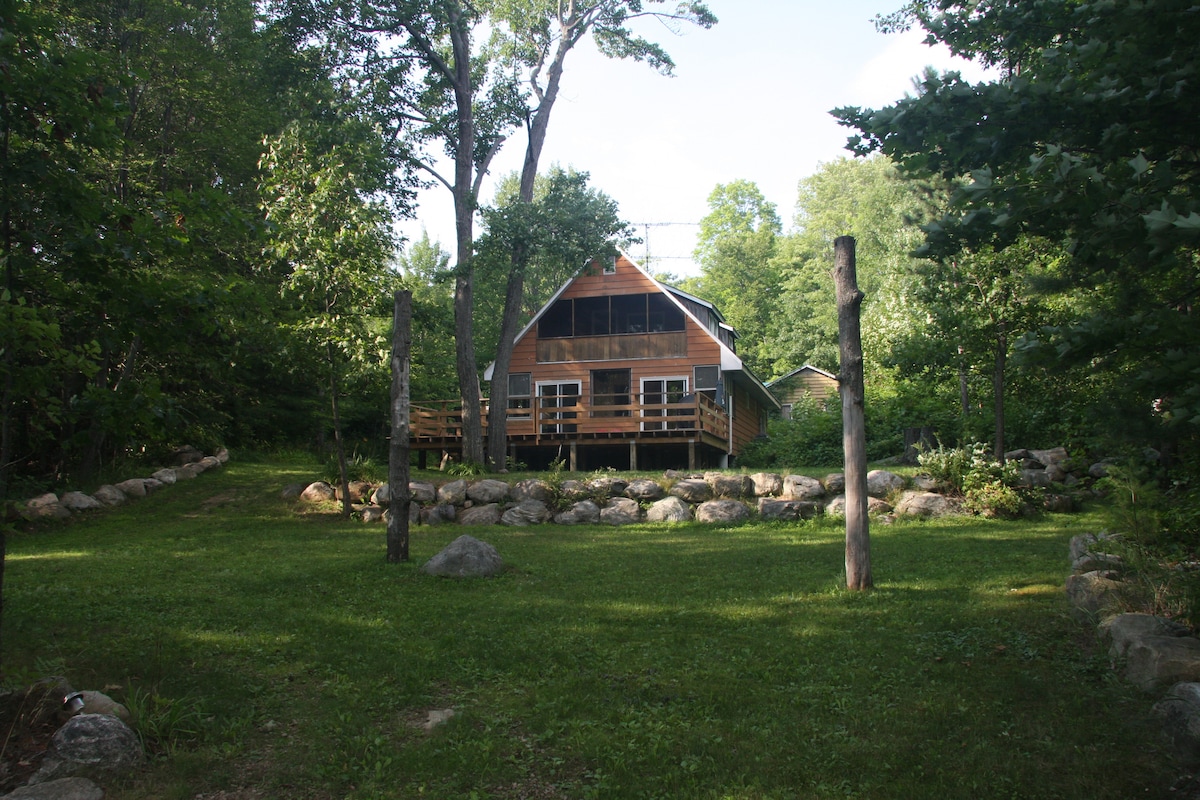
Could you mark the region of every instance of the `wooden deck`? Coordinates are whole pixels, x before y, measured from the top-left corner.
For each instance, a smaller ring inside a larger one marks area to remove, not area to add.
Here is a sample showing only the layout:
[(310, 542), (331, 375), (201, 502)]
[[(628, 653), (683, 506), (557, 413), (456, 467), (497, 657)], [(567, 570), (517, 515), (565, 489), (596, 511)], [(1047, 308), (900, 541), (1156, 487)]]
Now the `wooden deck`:
[[(665, 442), (705, 446), (726, 453), (729, 440), (729, 418), (725, 409), (703, 394), (686, 395), (677, 402), (643, 402), (643, 396), (623, 394), (609, 397), (532, 397), (530, 407), (508, 409), (507, 438), (510, 449), (521, 446), (556, 446), (569, 448), (573, 470), (576, 447), (601, 444), (630, 444), (631, 460), (636, 463), (637, 446)], [(453, 452), (462, 446), (461, 401), (448, 400), (412, 404), (410, 418), (410, 447), (420, 452), (447, 450)], [(483, 401), (483, 425), (486, 438), (488, 405)], [(651, 400), (662, 401), (663, 395), (646, 396)]]

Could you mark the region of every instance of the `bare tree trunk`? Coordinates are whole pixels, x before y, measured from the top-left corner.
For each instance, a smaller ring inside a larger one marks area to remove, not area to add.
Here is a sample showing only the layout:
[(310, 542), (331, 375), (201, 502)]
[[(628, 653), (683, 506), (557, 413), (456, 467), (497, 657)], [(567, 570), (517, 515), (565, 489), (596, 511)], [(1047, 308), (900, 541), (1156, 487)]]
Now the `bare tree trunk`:
[(339, 471), (339, 478), (342, 496), (342, 516), (349, 518), (351, 514), (351, 504), (349, 492), (347, 463), (340, 419), (339, 386), (334, 350), (332, 343), (327, 343), (327, 355), (330, 373), (329, 380), (331, 399), (331, 409), (335, 443), (335, 448)]
[(866, 466), (863, 360), (861, 339), (860, 312), (864, 294), (857, 288), (855, 250), (855, 240), (847, 235), (835, 239), (834, 274), (838, 313), (840, 360), (841, 364), (839, 378), (843, 415), (843, 435), (846, 500), (846, 574), (847, 588), (855, 590), (870, 589), (873, 585), (871, 574)]
[(1003, 319), (998, 322), (996, 349), (993, 377), (995, 428), (995, 458), (1002, 464), (1004, 463), (1005, 441), (1005, 415), (1004, 400), (1007, 339), (1006, 323)]
[(390, 496), (387, 529), (387, 563), (397, 563), (409, 560), (409, 520), (410, 494), (408, 490), (410, 470), (409, 438), (412, 299), (412, 293), (406, 290), (394, 292), (394, 323), (391, 359), (391, 439), (389, 449), (389, 470), (388, 477)]

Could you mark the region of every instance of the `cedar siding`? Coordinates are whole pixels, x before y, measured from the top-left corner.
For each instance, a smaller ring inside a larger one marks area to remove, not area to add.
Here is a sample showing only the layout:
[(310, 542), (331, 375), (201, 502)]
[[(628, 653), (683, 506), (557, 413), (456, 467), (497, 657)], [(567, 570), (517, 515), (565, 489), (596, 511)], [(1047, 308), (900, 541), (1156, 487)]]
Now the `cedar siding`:
[[(509, 373), (529, 394), (510, 393), (508, 428), (509, 456), (536, 469), (543, 469), (553, 460), (562, 458), (571, 469), (635, 469), (725, 467), (743, 445), (761, 433), (760, 420), (779, 404), (733, 353), (733, 333), (710, 304), (657, 282), (625, 255), (607, 265), (594, 263), (565, 284), (516, 337)], [(418, 451), (444, 448), (453, 452), (456, 433), (453, 405), (415, 404), (412, 443)], [(423, 410), (427, 421), (439, 421), (418, 430), (416, 421)]]

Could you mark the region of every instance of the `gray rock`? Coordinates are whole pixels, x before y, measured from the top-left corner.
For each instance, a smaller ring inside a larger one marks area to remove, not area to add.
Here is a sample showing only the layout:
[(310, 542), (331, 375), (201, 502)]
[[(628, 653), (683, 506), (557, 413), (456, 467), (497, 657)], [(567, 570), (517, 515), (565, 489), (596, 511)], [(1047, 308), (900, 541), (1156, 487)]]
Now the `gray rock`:
[(318, 481), (308, 485), (300, 495), (300, 499), (309, 502), (326, 502), (335, 500), (335, 491), (331, 485), (323, 481)]
[(1159, 703), (1154, 704), (1152, 712), (1162, 723), (1164, 731), (1173, 744), (1176, 754), (1184, 766), (1194, 768), (1200, 765), (1200, 683), (1190, 682), (1175, 683)]
[(500, 520), (501, 524), (512, 526), (525, 526), (542, 524), (549, 520), (551, 515), (546, 503), (540, 500), (532, 499), (527, 499), (504, 511)]
[(1182, 637), (1190, 635), (1190, 631), (1187, 627), (1168, 619), (1145, 613), (1122, 613), (1104, 621), (1097, 627), (1100, 635), (1110, 642), (1109, 655), (1116, 660), (1126, 656), (1132, 644), (1148, 637)]
[(705, 502), (698, 505), (695, 511), (695, 518), (697, 522), (720, 524), (733, 524), (746, 521), (750, 516), (750, 509), (741, 501), (730, 499), (718, 499)]
[(213, 456), (206, 456), (197, 462), (205, 471), (218, 468), (222, 465), (222, 462)]
[(114, 486), (110, 485), (103, 485), (94, 492), (92, 496), (106, 506), (117, 506), (123, 504), (127, 499), (126, 495)]
[(438, 490), (438, 500), (442, 503), (446, 503), (458, 506), (462, 505), (467, 499), (467, 481), (459, 479), (442, 485)]
[(196, 478), (204, 470), (198, 463), (190, 463), (174, 469), (177, 480), (187, 480)]
[(1083, 573), (1101, 570), (1118, 573), (1124, 570), (1124, 561), (1119, 555), (1104, 553), (1097, 553), (1089, 552), (1072, 562), (1071, 569), (1073, 573)]
[(764, 519), (771, 520), (784, 520), (811, 519), (816, 516), (820, 507), (817, 502), (811, 501), (759, 498), (757, 507), (759, 515)]
[(140, 765), (145, 760), (141, 744), (136, 734), (119, 718), (106, 714), (81, 714), (71, 718), (55, 732), (41, 767), (29, 782), (35, 784), (66, 777), (83, 776), (87, 777), (125, 772)]
[(600, 476), (588, 481), (587, 485), (589, 493), (596, 497), (617, 497), (623, 495), (628, 485), (627, 481), (616, 477), (608, 476)]
[(1059, 465), (1068, 460), (1068, 454), (1065, 448), (1061, 447), (1057, 447), (1046, 450), (1029, 450), (1028, 455), (1045, 467), (1050, 467), (1053, 465)]
[(894, 473), (884, 470), (872, 470), (867, 473), (867, 492), (869, 496), (879, 498), (886, 498), (892, 493), (904, 488), (904, 479)]
[(177, 482), (177, 478), (174, 469), (164, 468), (152, 473), (151, 477), (165, 485), (172, 485)]
[(469, 526), (494, 525), (500, 522), (502, 512), (498, 503), (490, 503), (463, 509), (458, 515), (458, 521), (460, 525)]
[(1070, 495), (1050, 493), (1045, 495), (1043, 499), (1043, 505), (1046, 511), (1053, 513), (1070, 513), (1074, 511), (1075, 505), (1073, 499)]
[(127, 724), (130, 720), (130, 713), (126, 707), (102, 692), (91, 690), (85, 690), (79, 693), (83, 701), (83, 706), (80, 713), (89, 714), (106, 714), (117, 717)]
[(545, 480), (533, 478), (520, 481), (513, 485), (511, 494), (513, 499), (519, 502), (527, 500), (533, 500), (547, 503), (551, 501), (553, 493), (551, 486)]
[(938, 488), (937, 483), (933, 478), (927, 475), (918, 475), (911, 478), (911, 483), (914, 488), (922, 491), (926, 491), (930, 492), (934, 491)]
[(1142, 691), (1152, 692), (1182, 681), (1200, 681), (1200, 639), (1192, 637), (1148, 636), (1131, 642), (1125, 654), (1124, 678)]
[(647, 479), (638, 479), (629, 483), (625, 490), (625, 495), (630, 498), (635, 500), (639, 500), (655, 501), (661, 499), (664, 495), (664, 490), (658, 482)]
[(775, 473), (764, 473), (760, 472), (750, 476), (754, 486), (754, 496), (761, 497), (778, 496), (783, 491), (783, 480), (782, 475)]
[[(824, 511), (825, 515), (833, 517), (845, 517), (845, 510), (846, 498), (844, 494), (835, 497), (825, 504)], [(880, 515), (890, 513), (894, 508), (884, 500), (869, 496), (867, 499), (868, 515)]]
[(559, 486), (559, 490), (563, 498), (569, 501), (575, 501), (589, 499), (589, 492), (587, 484), (581, 481), (574, 479), (567, 479), (562, 481)]
[(470, 484), (467, 489), (467, 497), (474, 502), (483, 504), (504, 502), (509, 499), (510, 490), (507, 483), (493, 479), (483, 479)]
[(714, 496), (724, 498), (738, 499), (754, 496), (754, 483), (748, 475), (736, 475), (725, 473), (714, 472), (705, 474), (705, 479), (712, 487)]
[(222, 466), (230, 460), (230, 454), (227, 448), (221, 446), (214, 454), (214, 456)]
[(931, 492), (910, 490), (903, 493), (895, 508), (897, 515), (914, 516), (923, 518), (938, 517), (953, 514), (957, 509), (953, 501), (943, 495)]
[(641, 522), (641, 509), (639, 504), (630, 498), (620, 497), (613, 497), (600, 511), (600, 522), (606, 524), (615, 526), (633, 524)]
[(383, 521), (385, 510), (382, 506), (370, 505), (365, 507), (359, 512), (362, 522), (368, 524), (373, 524)]
[(1096, 479), (1107, 477), (1109, 473), (1109, 464), (1105, 462), (1098, 462), (1089, 466), (1088, 473), (1089, 476)]
[(647, 509), (646, 516), (647, 521), (654, 522), (665, 522), (669, 523), (690, 521), (692, 517), (692, 510), (690, 505), (678, 497), (672, 496), (658, 500)]
[(569, 525), (578, 524), (594, 524), (600, 522), (601, 509), (592, 500), (578, 500), (567, 510), (555, 515), (554, 520), (557, 524)]
[(495, 548), (491, 545), (468, 535), (461, 535), (421, 567), (421, 571), (431, 575), (446, 577), (490, 577), (500, 574), (504, 568), (503, 561)]
[(811, 477), (800, 475), (786, 475), (783, 480), (782, 498), (788, 500), (814, 500), (825, 496), (826, 491), (819, 480)]
[(440, 503), (430, 506), (422, 506), (420, 512), (420, 520), (422, 524), (429, 525), (437, 525), (456, 521), (457, 517), (457, 508), (452, 505), (444, 503)]
[(844, 473), (831, 473), (823, 479), (822, 484), (825, 489), (827, 495), (836, 495), (845, 493), (845, 478)]
[(1027, 487), (1042, 488), (1050, 486), (1052, 482), (1051, 478), (1045, 469), (1021, 469), (1019, 482), (1021, 486)]
[(1091, 533), (1079, 534), (1071, 538), (1069, 545), (1069, 558), (1073, 563), (1090, 552), (1104, 552), (1097, 549), (1105, 542), (1114, 542), (1120, 540), (1120, 536), (1101, 531), (1096, 534)]
[(68, 777), (20, 787), (3, 796), (3, 800), (103, 800), (104, 792), (99, 786), (89, 779), (81, 777)]
[(91, 496), (78, 491), (70, 491), (63, 494), (59, 501), (60, 505), (72, 512), (77, 512), (98, 509), (103, 507), (102, 503)]
[(675, 483), (669, 490), (668, 494), (677, 497), (686, 502), (693, 504), (701, 503), (712, 498), (712, 488), (707, 482), (701, 479), (685, 479)]
[(28, 520), (66, 519), (71, 517), (71, 512), (60, 503), (58, 496), (53, 493), (46, 493), (27, 501), (21, 510), (22, 516)]
[(433, 483), (420, 481), (414, 481), (409, 483), (409, 490), (411, 500), (422, 505), (427, 505), (437, 503), (437, 488)]
[(1065, 587), (1068, 599), (1075, 616), (1086, 621), (1094, 621), (1108, 615), (1105, 613), (1118, 602), (1122, 585), (1115, 573), (1108, 571), (1094, 571), (1067, 576)]
[(143, 485), (148, 496), (159, 489), (163, 488), (166, 484), (154, 478), (145, 478), (143, 481)]

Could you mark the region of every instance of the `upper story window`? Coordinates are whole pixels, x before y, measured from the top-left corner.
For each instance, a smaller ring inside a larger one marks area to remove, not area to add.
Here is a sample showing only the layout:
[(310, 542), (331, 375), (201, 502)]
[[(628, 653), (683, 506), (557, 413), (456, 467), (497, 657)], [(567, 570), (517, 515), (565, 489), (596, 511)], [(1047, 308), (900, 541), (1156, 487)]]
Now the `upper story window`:
[(684, 331), (684, 313), (670, 299), (660, 293), (594, 297), (566, 298), (557, 301), (547, 309), (538, 322), (538, 336), (543, 339), (548, 338), (579, 337), (618, 334)]

